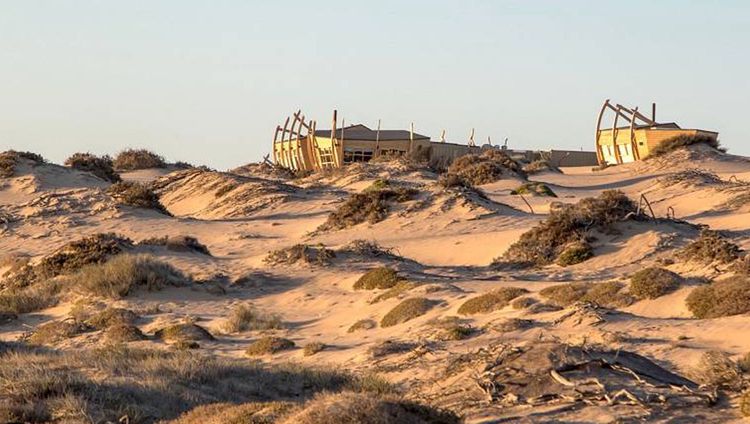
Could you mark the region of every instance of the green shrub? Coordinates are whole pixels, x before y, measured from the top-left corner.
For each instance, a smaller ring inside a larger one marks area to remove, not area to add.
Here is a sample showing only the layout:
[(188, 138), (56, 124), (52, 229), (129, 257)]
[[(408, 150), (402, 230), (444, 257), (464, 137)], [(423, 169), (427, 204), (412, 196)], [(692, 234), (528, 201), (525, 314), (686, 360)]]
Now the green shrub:
[(256, 356), (273, 354), (281, 351), (293, 349), (295, 347), (295, 343), (288, 339), (272, 336), (266, 336), (252, 342), (248, 347), (245, 352), (247, 356)]
[(153, 335), (158, 339), (168, 342), (186, 342), (208, 341), (215, 340), (212, 334), (204, 328), (194, 323), (182, 323), (171, 325), (156, 331)]
[(113, 162), (115, 169), (127, 171), (154, 168), (163, 168), (167, 165), (163, 157), (144, 149), (128, 149), (119, 153), (115, 158)]
[(698, 238), (683, 248), (677, 255), (682, 259), (695, 261), (700, 263), (709, 264), (713, 262), (730, 263), (734, 261), (739, 257), (740, 249), (737, 245), (726, 240), (719, 232), (708, 230), (703, 230)]
[(160, 203), (159, 198), (153, 191), (144, 185), (135, 182), (125, 181), (121, 181), (110, 186), (107, 191), (116, 201), (118, 204), (132, 207), (156, 210), (161, 213), (170, 216), (171, 215), (164, 206)]
[(114, 183), (121, 181), (119, 174), (113, 169), (113, 161), (109, 156), (105, 155), (101, 157), (88, 153), (76, 153), (65, 160), (65, 165), (78, 170), (90, 173), (106, 181)]
[(502, 287), (468, 300), (461, 305), (457, 312), (462, 315), (470, 315), (482, 313), (488, 313), (503, 308), (508, 305), (510, 301), (524, 294), (529, 293), (526, 289), (514, 287)]
[(354, 290), (364, 290), (385, 289), (389, 289), (395, 286), (399, 282), (403, 280), (394, 269), (384, 266), (370, 270), (358, 279), (353, 286)]
[(696, 318), (714, 318), (742, 314), (750, 312), (750, 278), (746, 276), (735, 276), (724, 280), (716, 281), (704, 286), (700, 286), (693, 289), (686, 299), (686, 305)]
[(229, 316), (222, 326), (222, 330), (228, 333), (237, 333), (252, 330), (259, 330), (278, 329), (282, 327), (282, 322), (280, 317), (276, 315), (263, 314), (250, 305), (239, 305), (234, 308)]
[(425, 298), (410, 298), (403, 301), (386, 314), (381, 320), (380, 325), (384, 328), (400, 324), (425, 314), (435, 305), (435, 302)]
[(87, 265), (69, 277), (71, 286), (76, 288), (85, 293), (117, 299), (126, 296), (136, 289), (143, 288), (150, 291), (159, 290), (167, 286), (177, 286), (184, 285), (189, 281), (187, 277), (167, 263), (162, 262), (147, 255), (134, 255), (127, 254), (117, 256), (102, 264)]
[(654, 299), (677, 290), (680, 286), (681, 278), (679, 275), (663, 268), (654, 267), (650, 267), (640, 270), (631, 276), (630, 293), (640, 299)]
[(695, 135), (680, 135), (664, 140), (651, 149), (647, 158), (657, 157), (684, 147), (697, 144), (704, 144), (716, 149), (720, 149), (720, 145), (718, 141), (715, 137), (697, 134)]
[(556, 263), (559, 265), (564, 267), (574, 265), (585, 261), (593, 256), (593, 249), (588, 242), (580, 240), (571, 243), (564, 247), (562, 251), (557, 258)]
[(574, 205), (565, 205), (559, 209), (552, 210), (548, 218), (520, 236), (519, 240), (512, 244), (501, 258), (495, 259), (494, 264), (499, 265), (506, 263), (546, 265), (555, 261), (570, 243), (586, 240), (589, 231), (595, 229), (602, 231), (607, 231), (611, 229), (612, 225), (636, 212), (636, 205), (620, 191), (604, 191), (599, 197), (583, 199)]
[(537, 182), (529, 182), (523, 184), (510, 192), (511, 195), (520, 195), (527, 194), (539, 196), (554, 197), (558, 196), (545, 184)]

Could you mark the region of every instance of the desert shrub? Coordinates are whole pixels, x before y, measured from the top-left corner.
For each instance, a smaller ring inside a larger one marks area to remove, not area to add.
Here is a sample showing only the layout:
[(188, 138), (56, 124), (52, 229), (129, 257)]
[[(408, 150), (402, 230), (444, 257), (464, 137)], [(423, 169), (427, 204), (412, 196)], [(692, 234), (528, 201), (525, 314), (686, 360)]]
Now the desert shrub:
[(468, 154), (455, 159), (449, 167), (447, 173), (457, 175), (465, 182), (472, 185), (478, 185), (490, 183), (501, 179), (504, 175), (508, 175), (526, 177), (520, 164), (512, 159), (507, 154), (495, 149), (490, 149), (478, 154)]
[(121, 181), (110, 186), (107, 191), (117, 202), (118, 204), (137, 208), (152, 209), (164, 214), (172, 216), (160, 202), (159, 197), (153, 191), (144, 185), (135, 182), (125, 181)]
[(469, 325), (462, 322), (458, 317), (452, 316), (431, 320), (428, 324), (440, 330), (439, 334), (437, 336), (437, 340), (448, 341), (464, 340), (474, 334), (475, 329)]
[(393, 249), (381, 246), (380, 244), (373, 240), (356, 239), (352, 241), (338, 251), (342, 253), (349, 253), (368, 258), (383, 258), (400, 259), (398, 255), (394, 254)]
[(385, 219), (392, 203), (401, 203), (411, 200), (417, 195), (418, 191), (410, 188), (399, 187), (393, 188), (366, 190), (360, 193), (351, 194), (347, 200), (335, 210), (329, 214), (326, 222), (319, 227), (320, 230), (329, 230), (342, 229), (365, 222), (372, 224), (379, 222)]
[(115, 158), (113, 162), (115, 169), (128, 171), (133, 170), (156, 168), (163, 168), (167, 165), (163, 157), (144, 149), (128, 149), (119, 153)]
[(295, 343), (289, 339), (273, 336), (266, 336), (252, 342), (245, 351), (246, 355), (251, 356), (256, 356), (273, 354), (281, 351), (293, 349), (295, 347)]
[(525, 173), (529, 175), (536, 174), (545, 171), (561, 172), (558, 167), (554, 166), (547, 160), (542, 159), (538, 159), (533, 161), (526, 165), (522, 168)]
[(750, 278), (745, 276), (735, 276), (724, 280), (716, 281), (704, 286), (700, 286), (693, 289), (686, 299), (686, 305), (696, 318), (714, 318), (742, 314), (750, 312)]
[(397, 424), (457, 424), (462, 421), (455, 414), (442, 411), (423, 405), (393, 397), (384, 397), (354, 393), (322, 394), (306, 404), (300, 412), (290, 415), (282, 424), (302, 424), (353, 423), (370, 424), (382, 423)]
[(741, 396), (739, 401), (740, 413), (745, 417), (750, 417), (750, 391), (745, 391)]
[(522, 297), (514, 299), (511, 303), (511, 307), (516, 310), (525, 309), (529, 308), (529, 307), (538, 302), (534, 299), (529, 297)]
[(76, 153), (65, 160), (65, 165), (78, 170), (90, 173), (106, 181), (114, 183), (121, 181), (119, 174), (114, 169), (112, 159), (107, 155), (99, 157), (89, 153)]
[(591, 288), (594, 285), (590, 283), (566, 283), (547, 287), (539, 291), (540, 295), (544, 297), (557, 306), (566, 307), (580, 300)]
[(620, 191), (610, 190), (602, 193), (599, 197), (583, 199), (574, 205), (565, 205), (558, 209), (552, 210), (548, 218), (520, 236), (519, 240), (512, 244), (502, 257), (495, 260), (493, 264), (511, 263), (545, 265), (554, 262), (569, 243), (585, 241), (590, 230), (597, 229), (603, 231), (608, 231), (614, 223), (625, 219), (636, 212), (636, 205)]
[[(298, 364), (265, 365), (259, 362), (203, 354), (193, 351), (170, 351), (133, 348), (120, 344), (111, 344), (95, 349), (75, 349), (60, 351), (21, 344), (0, 343), (0, 416), (8, 422), (126, 422), (135, 423), (154, 423), (177, 418), (181, 414), (203, 404), (282, 401), (301, 402), (320, 392), (363, 391), (378, 393), (394, 391), (391, 386), (372, 376), (356, 376), (333, 368), (305, 367)], [(201, 423), (224, 422), (196, 420)]]
[(162, 237), (154, 237), (142, 240), (138, 243), (139, 245), (164, 246), (168, 249), (174, 251), (190, 251), (199, 253), (210, 256), (211, 254), (207, 247), (196, 238), (191, 236), (164, 236)]
[(398, 297), (417, 287), (422, 284), (403, 280), (398, 282), (392, 287), (386, 291), (373, 298), (369, 303), (373, 304), (382, 301), (396, 297)]
[(144, 340), (147, 338), (138, 327), (130, 324), (116, 324), (108, 327), (104, 330), (104, 336), (107, 341), (113, 343), (126, 343), (136, 341)]
[(704, 144), (716, 149), (720, 149), (720, 145), (717, 139), (713, 137), (705, 135), (695, 134), (697, 135), (679, 135), (665, 140), (660, 143), (650, 150), (648, 158), (657, 157), (687, 146), (698, 144)]
[(395, 340), (385, 340), (368, 348), (368, 352), (372, 358), (376, 359), (386, 356), (408, 352), (417, 347), (417, 343)]
[(199, 406), (189, 411), (182, 415), (177, 419), (169, 422), (169, 424), (267, 424), (276, 423), (282, 418), (298, 408), (299, 405), (295, 402), (275, 402), (253, 402), (237, 404), (223, 403), (216, 403)]
[(589, 286), (584, 295), (578, 300), (585, 302), (592, 302), (605, 307), (623, 307), (631, 305), (634, 301), (634, 297), (627, 293), (623, 293), (624, 284), (614, 281), (610, 281), (606, 282), (598, 283)]
[(514, 318), (507, 318), (488, 324), (487, 327), (493, 330), (504, 333), (528, 329), (534, 326), (534, 322), (533, 320)]
[(524, 294), (529, 293), (526, 289), (514, 287), (502, 287), (468, 300), (461, 305), (457, 312), (462, 315), (470, 315), (482, 313), (488, 313), (502, 308), (508, 305), (510, 301)]
[(376, 328), (377, 324), (374, 320), (368, 319), (363, 319), (358, 321), (351, 325), (347, 331), (348, 333), (352, 333), (358, 331), (364, 330), (368, 330)]
[(640, 270), (631, 276), (630, 293), (640, 299), (654, 299), (677, 290), (680, 286), (681, 278), (679, 275), (663, 268), (655, 267), (650, 267)]
[(208, 341), (215, 340), (214, 336), (206, 329), (194, 323), (178, 323), (158, 330), (153, 334), (156, 338), (170, 343), (179, 342), (186, 342)]
[(742, 373), (739, 366), (728, 354), (718, 351), (705, 351), (701, 357), (698, 364), (692, 372), (693, 378), (702, 384), (735, 390), (739, 389), (742, 383)]
[(56, 305), (59, 299), (59, 295), (61, 291), (61, 284), (57, 281), (53, 280), (49, 280), (18, 288), (11, 288), (0, 292), (0, 315), (4, 315), (7, 320), (21, 314), (32, 312)]
[(545, 184), (537, 182), (529, 182), (523, 184), (510, 192), (511, 195), (520, 195), (527, 194), (539, 196), (554, 197), (558, 196)]
[(271, 265), (278, 265), (283, 264), (290, 265), (301, 262), (307, 264), (313, 264), (321, 266), (331, 265), (332, 259), (336, 256), (334, 251), (326, 248), (323, 244), (314, 246), (303, 244), (298, 244), (291, 247), (270, 252), (263, 261)]
[(0, 178), (9, 178), (15, 176), (15, 167), (21, 159), (31, 160), (36, 164), (42, 164), (46, 162), (42, 156), (35, 153), (29, 152), (8, 150), (0, 153)]
[(700, 234), (699, 238), (690, 243), (678, 252), (677, 256), (685, 260), (690, 260), (706, 264), (709, 264), (713, 262), (730, 263), (734, 261), (738, 258), (741, 251), (737, 245), (729, 241), (718, 232), (709, 230), (703, 230)]
[(565, 267), (581, 263), (593, 257), (593, 250), (590, 244), (583, 240), (577, 240), (565, 246), (557, 258), (556, 263), (561, 266)]
[(472, 188), (473, 186), (468, 182), (460, 176), (456, 174), (447, 173), (440, 175), (437, 184), (447, 189), (452, 188)]
[(750, 255), (746, 254), (735, 262), (732, 267), (732, 271), (736, 273), (741, 275), (750, 276)]
[(425, 314), (435, 305), (435, 302), (425, 298), (410, 298), (403, 301), (386, 314), (381, 320), (380, 325), (384, 328), (400, 324)]
[(238, 305), (232, 311), (227, 319), (222, 325), (222, 330), (227, 333), (237, 333), (252, 330), (259, 330), (278, 329), (282, 327), (282, 321), (280, 316), (262, 313), (249, 305)]
[(118, 325), (132, 325), (137, 321), (138, 317), (133, 311), (127, 309), (112, 307), (108, 307), (93, 314), (87, 319), (84, 321), (87, 325), (99, 330)]
[(46, 323), (39, 326), (29, 335), (25, 339), (29, 344), (44, 345), (50, 345), (78, 335), (91, 329), (91, 328), (81, 323), (70, 320), (65, 320), (61, 321), (55, 321)]
[(309, 342), (311, 343), (306, 344), (303, 349), (303, 355), (306, 356), (311, 356), (316, 354), (326, 349), (327, 347), (326, 345), (320, 342)]
[(359, 278), (353, 285), (353, 290), (364, 290), (385, 289), (389, 289), (395, 286), (399, 282), (403, 280), (394, 269), (385, 266), (381, 266), (370, 270)]
[(126, 296), (136, 289), (143, 288), (150, 291), (159, 290), (167, 286), (177, 286), (184, 285), (189, 281), (187, 277), (170, 265), (146, 255), (134, 255), (127, 254), (116, 256), (104, 263), (88, 265), (69, 277), (71, 286), (85, 293), (117, 299)]
[(130, 240), (112, 233), (101, 233), (81, 238), (67, 244), (45, 257), (36, 265), (26, 265), (7, 277), (5, 284), (10, 287), (23, 287), (61, 275), (77, 271), (84, 266), (90, 264), (99, 264), (105, 262), (111, 257), (120, 253), (124, 250), (133, 246)]

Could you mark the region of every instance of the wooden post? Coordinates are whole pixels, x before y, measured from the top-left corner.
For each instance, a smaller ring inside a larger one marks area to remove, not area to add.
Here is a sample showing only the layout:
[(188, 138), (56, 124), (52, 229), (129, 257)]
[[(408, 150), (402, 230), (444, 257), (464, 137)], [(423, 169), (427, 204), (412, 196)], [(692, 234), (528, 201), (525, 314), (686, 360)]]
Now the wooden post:
[(475, 146), (474, 137), (475, 133), (475, 129), (473, 127), (470, 132), (469, 140), (468, 145), (471, 146)]
[(331, 138), (333, 144), (335, 145), (336, 136), (337, 116), (337, 110), (334, 110), (333, 113), (332, 123)]
[(379, 140), (381, 125), (381, 119), (378, 119), (378, 121), (376, 135), (375, 153), (374, 156), (378, 156), (379, 154), (380, 149), (379, 144)]
[(599, 142), (601, 131), (601, 123), (603, 116), (604, 112), (609, 104), (609, 99), (606, 99), (600, 110), (597, 120), (595, 139), (595, 143), (597, 158), (600, 165), (606, 164), (603, 155), (602, 147)]
[(412, 121), (410, 124), (410, 135), (409, 152), (410, 154), (413, 150), (414, 146), (414, 124)]
[(617, 142), (617, 122), (620, 115), (620, 111), (621, 107), (618, 105), (617, 109), (613, 123), (612, 130), (612, 134), (613, 146), (615, 153), (615, 159), (618, 164), (622, 164), (622, 161), (620, 153)]
[(490, 135), (489, 137), (488, 135), (487, 140), (488, 143), (491, 147), (492, 145), (492, 143)]
[(652, 103), (652, 121), (656, 122), (656, 102)]
[(441, 143), (445, 143), (445, 134), (446, 130), (444, 128), (441, 132), (440, 141)]

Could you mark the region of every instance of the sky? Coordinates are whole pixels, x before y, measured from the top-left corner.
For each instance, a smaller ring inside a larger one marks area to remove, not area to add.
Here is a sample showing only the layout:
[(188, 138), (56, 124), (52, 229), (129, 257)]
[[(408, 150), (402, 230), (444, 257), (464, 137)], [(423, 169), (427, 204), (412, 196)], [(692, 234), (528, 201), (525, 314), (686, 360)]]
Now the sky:
[(416, 132), (438, 138), (444, 128), (448, 141), (465, 143), (472, 127), (477, 141), (509, 139), (510, 149), (593, 149), (596, 116), (604, 99), (649, 111), (652, 101), (657, 103), (657, 120), (720, 132), (720, 140), (732, 153), (750, 155), (750, 128), (746, 112), (750, 95), (750, 1), (633, 0), (629, 1), (536, 0), (454, 1), (381, 1), (79, 0), (0, 0), (0, 148), (34, 151), (57, 163), (76, 152), (114, 154), (125, 148), (147, 148), (172, 159), (225, 169), (260, 160), (270, 149), (275, 127), (296, 109), (319, 121), (318, 128), (328, 128), (334, 108), (346, 121), (375, 127), (379, 118), (384, 129), (407, 129), (412, 121)]

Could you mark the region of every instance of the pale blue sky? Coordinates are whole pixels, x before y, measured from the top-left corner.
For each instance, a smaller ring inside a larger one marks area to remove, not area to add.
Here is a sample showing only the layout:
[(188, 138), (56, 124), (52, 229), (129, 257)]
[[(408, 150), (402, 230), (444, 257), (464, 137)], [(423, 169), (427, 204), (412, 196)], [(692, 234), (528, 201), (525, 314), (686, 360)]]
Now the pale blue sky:
[(212, 1), (180, 0), (76, 1), (0, 0), (0, 151), (9, 148), (37, 151), (57, 163), (78, 150), (112, 154), (126, 147), (146, 147), (173, 159), (225, 168), (260, 159), (268, 151), (275, 126), (298, 107), (326, 128), (334, 107), (348, 121), (374, 125), (380, 117), (384, 128), (406, 128), (412, 120), (418, 132), (437, 138), (444, 127), (450, 141), (465, 142), (470, 128), (475, 126), (477, 140), (510, 138), (511, 148), (592, 148), (596, 114), (604, 98), (649, 110), (651, 101), (658, 102), (658, 119), (718, 131), (729, 151), (750, 156), (747, 110), (750, 97), (750, 2), (744, 1), (376, 1)]

